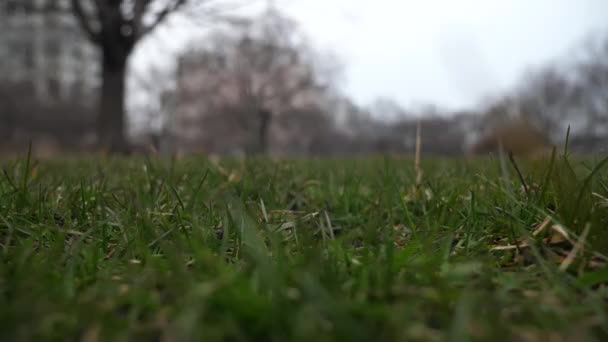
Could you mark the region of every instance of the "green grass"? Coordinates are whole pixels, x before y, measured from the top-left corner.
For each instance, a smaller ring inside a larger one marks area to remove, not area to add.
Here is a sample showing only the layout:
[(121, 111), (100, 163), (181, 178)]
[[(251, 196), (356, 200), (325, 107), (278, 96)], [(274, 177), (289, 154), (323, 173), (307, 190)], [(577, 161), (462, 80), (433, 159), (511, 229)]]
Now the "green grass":
[[(389, 159), (272, 161), (265, 159), (214, 162), (193, 158), (176, 162), (140, 159), (101, 159), (36, 162), (25, 159), (4, 163), (0, 183), (0, 340), (205, 340), (315, 341), (344, 340), (604, 340), (608, 339), (608, 271), (603, 253), (608, 251), (608, 169), (599, 158), (571, 161), (559, 156), (550, 160), (519, 162), (520, 177), (510, 160), (423, 160), (424, 179), (416, 188), (413, 161)], [(553, 224), (563, 226), (572, 241), (546, 241), (559, 235), (550, 229)], [(581, 236), (586, 236), (571, 263), (563, 261)], [(548, 215), (552, 223), (536, 235), (531, 234)], [(492, 250), (497, 246), (513, 246), (506, 250)]]

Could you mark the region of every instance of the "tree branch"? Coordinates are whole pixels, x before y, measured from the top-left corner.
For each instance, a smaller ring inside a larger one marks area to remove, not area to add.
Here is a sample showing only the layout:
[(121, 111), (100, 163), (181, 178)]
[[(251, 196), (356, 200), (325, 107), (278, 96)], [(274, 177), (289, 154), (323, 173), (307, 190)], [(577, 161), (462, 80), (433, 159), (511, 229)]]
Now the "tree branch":
[(79, 23), (85, 34), (90, 41), (95, 44), (99, 44), (100, 40), (100, 33), (95, 31), (92, 25), (92, 19), (87, 16), (82, 6), (81, 0), (71, 0), (72, 10)]
[[(145, 27), (142, 26), (141, 32), (139, 32), (139, 38), (143, 37), (155, 29), (159, 25), (165, 21), (170, 14), (176, 11), (186, 4), (187, 0), (175, 0), (172, 4), (168, 4), (164, 9), (159, 12), (153, 22), (149, 26)], [(142, 15), (143, 17), (143, 12)]]
[(151, 4), (152, 0), (136, 0), (134, 5), (133, 12), (133, 23), (134, 35), (137, 39), (141, 38), (144, 24), (143, 23), (143, 18), (148, 9), (149, 5)]

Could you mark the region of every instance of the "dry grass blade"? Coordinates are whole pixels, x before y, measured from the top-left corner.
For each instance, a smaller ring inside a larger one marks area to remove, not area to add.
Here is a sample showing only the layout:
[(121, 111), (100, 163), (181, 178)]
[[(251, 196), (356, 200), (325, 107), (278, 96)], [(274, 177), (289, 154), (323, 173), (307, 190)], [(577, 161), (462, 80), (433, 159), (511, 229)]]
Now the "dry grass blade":
[(570, 235), (566, 229), (562, 226), (558, 224), (555, 224), (551, 226), (551, 230), (559, 235), (557, 236), (553, 236), (548, 240), (551, 241), (561, 241), (565, 240), (569, 242), (573, 245), (577, 244), (576, 243), (570, 236)]
[(519, 245), (514, 245), (496, 246), (491, 248), (490, 250), (493, 251), (501, 251), (518, 250), (521, 248), (525, 248), (529, 247), (529, 244), (525, 243), (523, 243)]
[(268, 213), (267, 213), (263, 199), (260, 199), (260, 205), (262, 212), (264, 220), (265, 223), (269, 223)]
[(547, 216), (536, 228), (533, 232), (532, 235), (535, 236), (539, 235), (548, 225), (552, 220), (551, 216)]
[(330, 235), (331, 239), (335, 239), (335, 237), (331, 221), (327, 212), (326, 210), (324, 213), (324, 215), (326, 220), (328, 232), (329, 232), (329, 237)]
[(566, 271), (569, 267), (574, 261), (577, 255), (584, 247), (585, 242), (591, 226), (587, 223), (583, 232), (575, 244), (573, 248), (561, 264), (559, 268), (562, 271)]
[(529, 187), (517, 163), (516, 162), (512, 152), (510, 151), (509, 150), (508, 155), (509, 159), (513, 166), (516, 171), (526, 195), (530, 197), (530, 192)]
[(285, 230), (292, 229), (296, 228), (296, 223), (294, 222), (286, 222), (282, 224), (275, 230), (277, 231), (281, 231)]

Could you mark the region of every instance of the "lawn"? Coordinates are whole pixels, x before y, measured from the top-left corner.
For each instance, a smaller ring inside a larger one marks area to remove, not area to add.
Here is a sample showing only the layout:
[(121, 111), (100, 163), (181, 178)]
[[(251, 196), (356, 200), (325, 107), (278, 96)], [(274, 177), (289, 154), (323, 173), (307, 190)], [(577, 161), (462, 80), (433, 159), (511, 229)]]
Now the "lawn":
[(549, 159), (530, 161), (491, 158), (475, 160), (423, 159), (419, 176), (412, 160), (384, 157), (344, 160), (211, 160), (193, 157), (182, 160), (100, 158), (36, 161), (26, 156), (2, 163), (0, 179), (0, 340), (105, 340), (220, 341), (446, 340), (579, 341), (608, 340), (608, 167), (600, 158), (568, 159), (558, 153)]

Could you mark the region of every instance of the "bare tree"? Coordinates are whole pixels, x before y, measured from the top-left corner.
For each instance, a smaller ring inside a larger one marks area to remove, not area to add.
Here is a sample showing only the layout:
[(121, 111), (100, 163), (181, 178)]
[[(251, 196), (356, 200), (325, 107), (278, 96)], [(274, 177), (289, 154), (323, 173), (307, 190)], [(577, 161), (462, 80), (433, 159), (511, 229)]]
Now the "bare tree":
[(126, 74), (128, 61), (138, 42), (157, 27), (167, 20), (169, 16), (187, 5), (209, 6), (220, 1), (211, 0), (71, 0), (72, 10), (89, 40), (100, 49), (101, 57), (102, 82), (98, 120), (98, 138), (101, 145), (113, 151), (126, 151), (128, 147), (125, 136), (125, 108)]
[(331, 78), (322, 78), (330, 73), (321, 74), (317, 58), (298, 30), (297, 24), (274, 9), (269, 9), (261, 17), (242, 21), (230, 26), (227, 30), (216, 31), (208, 39), (210, 45), (197, 51), (193, 51), (182, 57), (179, 77), (190, 78), (198, 78), (192, 91), (206, 103), (198, 107), (206, 107), (208, 112), (226, 111), (234, 113), (235, 107), (257, 119), (257, 152), (267, 152), (269, 129), (276, 115), (316, 105), (331, 84)]
[(585, 101), (585, 110), (588, 116), (586, 131), (592, 134), (597, 134), (598, 128), (604, 136), (608, 126), (608, 36), (603, 37), (590, 40), (585, 48), (587, 58), (579, 63), (576, 69), (578, 76), (575, 87), (580, 88), (580, 92)]
[(528, 119), (551, 136), (556, 141), (563, 140), (568, 126), (572, 128), (571, 136), (576, 140), (603, 138), (608, 132), (608, 36), (592, 36), (578, 47), (578, 58), (551, 65), (532, 71), (525, 76), (520, 85), (508, 98), (509, 107), (516, 108), (520, 115)]
[(561, 134), (561, 127), (563, 123), (567, 121), (570, 114), (568, 107), (573, 105), (580, 106), (581, 104), (580, 92), (570, 80), (566, 76), (564, 71), (554, 66), (547, 66), (536, 71), (529, 73), (525, 79), (525, 82), (518, 94), (514, 97), (508, 99), (521, 116), (525, 117), (550, 134)]

